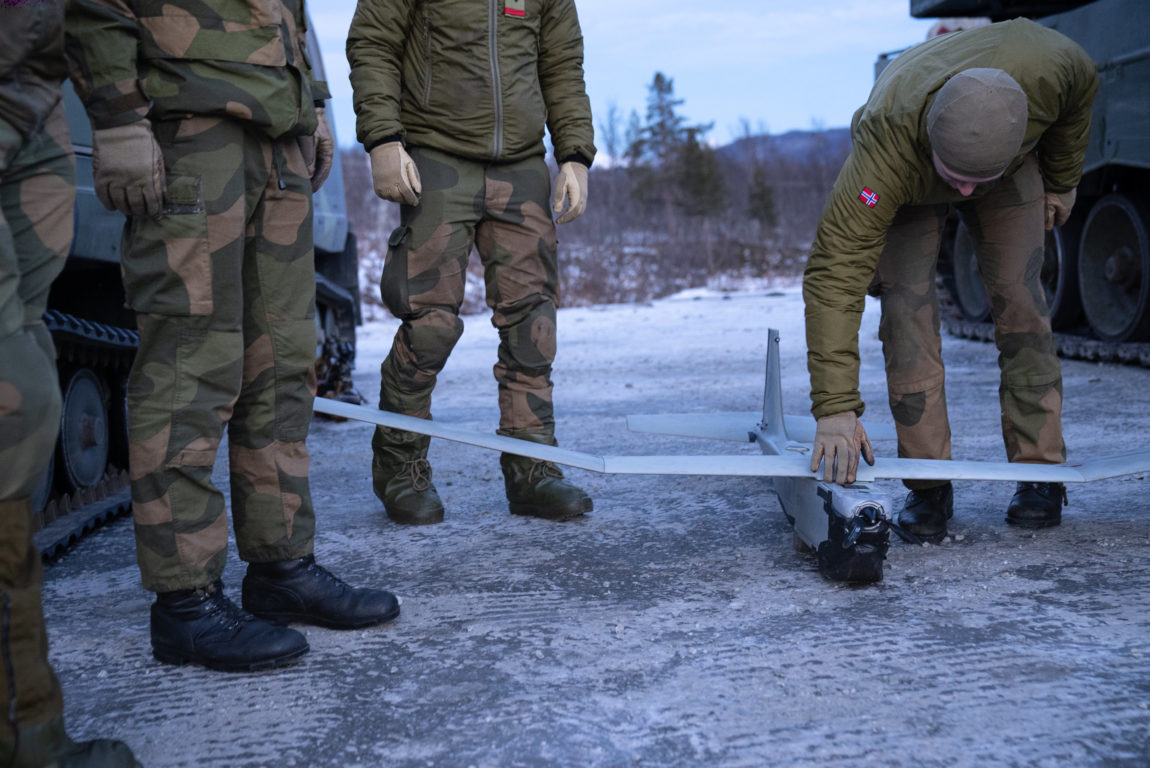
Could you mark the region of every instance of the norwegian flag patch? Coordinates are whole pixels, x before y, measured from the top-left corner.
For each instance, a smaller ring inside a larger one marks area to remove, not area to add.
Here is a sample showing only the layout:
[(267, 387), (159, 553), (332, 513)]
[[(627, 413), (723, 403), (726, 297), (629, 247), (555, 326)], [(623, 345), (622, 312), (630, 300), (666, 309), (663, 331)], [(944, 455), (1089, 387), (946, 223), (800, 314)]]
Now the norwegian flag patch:
[(879, 200), (879, 195), (868, 187), (864, 187), (859, 195), (859, 200), (865, 203), (869, 208), (874, 208)]

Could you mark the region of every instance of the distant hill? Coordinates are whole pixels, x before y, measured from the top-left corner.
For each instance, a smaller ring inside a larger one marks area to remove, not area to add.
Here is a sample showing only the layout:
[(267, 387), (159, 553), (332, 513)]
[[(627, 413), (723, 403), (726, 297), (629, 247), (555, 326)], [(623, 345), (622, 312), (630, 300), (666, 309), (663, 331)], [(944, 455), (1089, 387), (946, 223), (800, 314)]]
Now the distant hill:
[(747, 150), (752, 148), (761, 153), (771, 153), (783, 158), (799, 161), (809, 160), (814, 154), (830, 154), (836, 157), (844, 157), (850, 150), (849, 128), (842, 127), (815, 131), (794, 130), (778, 135), (761, 135), (744, 138), (718, 148), (717, 152), (721, 157), (737, 161), (747, 156)]

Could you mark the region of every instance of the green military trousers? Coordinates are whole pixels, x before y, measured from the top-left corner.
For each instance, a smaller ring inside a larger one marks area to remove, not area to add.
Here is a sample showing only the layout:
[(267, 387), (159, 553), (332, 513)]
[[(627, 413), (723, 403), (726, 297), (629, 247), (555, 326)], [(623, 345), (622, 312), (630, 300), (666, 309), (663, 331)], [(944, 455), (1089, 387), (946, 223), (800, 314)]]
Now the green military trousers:
[(159, 592), (202, 587), (220, 577), (226, 559), (227, 529), (224, 497), (211, 481), (213, 464), (226, 426), (233, 521), (239, 555), (249, 563), (301, 558), (313, 551), (314, 515), (308, 483), (307, 437), (315, 388), (314, 266), (311, 189), (303, 158), (295, 139), (272, 140), (226, 118), (197, 117), (156, 123), (153, 129), (164, 156), (167, 183), (162, 217), (129, 219), (123, 238), (124, 282), (129, 305), (137, 312), (141, 344), (128, 382), (130, 476), (138, 559), (145, 588)]
[(0, 763), (8, 759), (14, 734), (12, 728), (45, 723), (63, 711), (59, 684), (47, 660), (47, 641), (41, 603), (42, 566), (39, 553), (33, 545), (31, 512), (27, 498), (37, 477), (49, 460), (59, 426), (60, 400), (53, 342), (42, 321), (51, 284), (62, 268), (72, 240), (75, 172), (69, 133), (62, 103), (46, 119), (42, 130), (25, 137), (0, 117), (0, 659)]
[(550, 175), (542, 156), (501, 164), (482, 163), (417, 146), (410, 153), (418, 167), (422, 183), (421, 202), (415, 206), (401, 206), (401, 225), (392, 233), (380, 287), (384, 304), (401, 322), (389, 354), (381, 366), (380, 409), (428, 419), (435, 380), (464, 329), (458, 314), (464, 298), (467, 262), (474, 244), (485, 270), (486, 304), (493, 309), (492, 322), (499, 334), (498, 359), (494, 367), (501, 415), (499, 433), (510, 435), (554, 435), (551, 371), (556, 349), (556, 305), (558, 301), (557, 243), (549, 206)]
[[(990, 301), (1001, 374), (999, 394), (1002, 430), (1009, 462), (1060, 463), (1066, 459), (1061, 427), (1062, 381), (1040, 274), (1044, 256), (1044, 190), (1036, 159), (1032, 155), (1017, 172), (991, 186), (988, 191), (957, 205), (974, 243), (981, 277)], [(938, 299), (935, 288), (936, 263), (947, 206), (903, 207), (890, 230), (876, 273), (882, 308), (879, 335), (883, 345), (890, 405), (896, 424), (899, 457), (950, 459), (950, 430), (947, 414)], [(922, 489), (938, 485), (935, 481), (906, 481), (907, 488)]]

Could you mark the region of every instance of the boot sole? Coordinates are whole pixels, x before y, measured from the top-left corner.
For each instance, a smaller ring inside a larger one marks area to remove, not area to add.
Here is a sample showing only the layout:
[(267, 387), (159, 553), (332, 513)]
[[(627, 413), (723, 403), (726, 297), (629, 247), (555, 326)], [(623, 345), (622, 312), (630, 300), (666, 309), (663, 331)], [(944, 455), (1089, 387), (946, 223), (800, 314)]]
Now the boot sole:
[(1005, 517), (1006, 523), (1012, 526), (1029, 529), (1041, 529), (1059, 526), (1061, 522), (1061, 518), (1053, 519), (1024, 519)]
[(308, 645), (302, 648), (280, 656), (257, 661), (232, 663), (216, 661), (196, 654), (169, 648), (153, 646), (153, 655), (155, 659), (163, 663), (179, 666), (186, 664), (195, 664), (215, 671), (234, 672), (254, 672), (289, 665), (309, 651)]
[(593, 502), (589, 497), (579, 509), (556, 510), (552, 507), (544, 507), (531, 504), (510, 502), (509, 507), (511, 514), (522, 516), (530, 516), (557, 522), (565, 522), (585, 515), (593, 510)]
[(338, 622), (326, 620), (310, 614), (304, 614), (292, 612), (260, 612), (252, 611), (246, 608), (249, 612), (261, 619), (280, 626), (285, 626), (291, 623), (299, 623), (331, 629), (340, 630), (358, 629), (377, 625), (389, 622), (397, 618), (400, 614), (400, 608), (398, 605), (395, 610), (380, 617), (372, 617), (354, 621)]

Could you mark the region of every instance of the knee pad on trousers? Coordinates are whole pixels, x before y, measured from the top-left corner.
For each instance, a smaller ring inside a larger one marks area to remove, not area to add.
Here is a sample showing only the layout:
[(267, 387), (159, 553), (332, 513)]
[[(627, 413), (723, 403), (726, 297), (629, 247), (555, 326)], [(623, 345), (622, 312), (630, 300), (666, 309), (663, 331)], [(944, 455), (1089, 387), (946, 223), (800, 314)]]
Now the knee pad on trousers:
[(556, 355), (556, 308), (553, 299), (537, 293), (509, 309), (502, 310), (508, 322), (501, 330), (500, 361), (509, 369), (533, 376), (543, 376), (549, 371)]

